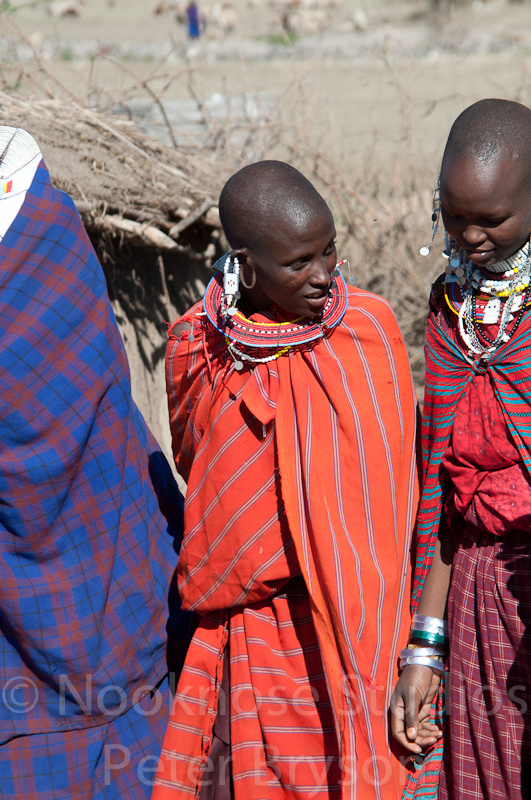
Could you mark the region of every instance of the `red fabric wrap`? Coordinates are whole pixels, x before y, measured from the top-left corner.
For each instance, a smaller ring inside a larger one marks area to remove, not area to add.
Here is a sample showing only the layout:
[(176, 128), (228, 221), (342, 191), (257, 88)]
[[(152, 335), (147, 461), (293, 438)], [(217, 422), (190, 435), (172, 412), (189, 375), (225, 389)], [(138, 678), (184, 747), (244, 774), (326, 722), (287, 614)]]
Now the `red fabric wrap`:
[[(336, 762), (326, 763), (332, 724), (342, 769), (341, 798), (399, 798), (405, 772), (391, 756), (387, 740), (387, 706), (396, 676), (396, 654), (406, 639), (409, 625), (407, 602), (410, 587), (409, 552), (417, 495), (415, 456), (415, 401), (404, 343), (389, 305), (379, 298), (350, 287), (346, 315), (330, 335), (307, 349), (294, 349), (276, 361), (238, 374), (227, 354), (223, 339), (195, 306), (183, 319), (193, 325), (194, 342), (185, 334), (170, 341), (167, 362), (169, 402), (176, 465), (188, 482), (184, 538), (177, 575), (184, 606), (204, 615), (188, 656), (183, 679), (196, 699), (192, 718), (184, 715), (178, 694), (154, 793), (154, 800), (188, 797), (196, 791), (207, 760), (220, 680), (219, 665), (229, 619), (231, 640), (231, 685), (252, 685), (254, 696), (267, 697), (273, 679), (286, 706), (271, 728), (283, 726), (291, 735), (278, 738), (280, 772), (268, 763), (263, 751), (278, 699), (263, 710), (232, 716), (231, 741), (239, 743), (232, 765), (236, 800), (307, 797), (309, 792), (323, 792)], [(312, 634), (304, 632), (291, 609), (283, 622), (273, 610), (280, 601), (277, 592), (295, 574), (301, 574), (310, 596), (302, 601)], [(309, 722), (293, 700), (291, 687), (307, 684), (314, 668), (325, 676), (309, 706)], [(303, 752), (323, 761), (324, 779), (304, 766)], [(270, 621), (257, 637), (252, 619), (267, 613)], [(208, 691), (208, 701), (200, 702), (201, 691)], [(269, 788), (264, 793), (264, 769)], [(246, 650), (246, 659), (233, 654)]]
[(528, 473), (510, 436), (501, 407), (497, 401), (489, 377), (479, 374), (472, 381), (457, 407), (454, 421), (451, 444), (443, 457), (442, 463), (452, 482), (453, 492), (446, 509), (450, 517), (454, 510), (469, 523), (498, 535), (504, 535), (507, 531), (528, 529), (531, 524), (531, 490)]
[[(529, 474), (531, 470), (531, 316), (528, 311), (523, 317), (515, 335), (493, 354), (469, 360), (458, 332), (457, 317), (446, 312), (442, 283), (440, 278), (434, 285), (431, 297), (426, 339), (426, 387), (422, 433), (424, 480), (418, 519), (417, 553), (412, 606), (416, 610), (424, 582), (431, 565), (445, 498), (447, 510), (459, 520), (456, 508), (465, 514), (467, 520), (483, 529), (500, 535), (528, 524), (530, 505)], [(443, 742), (439, 742), (429, 750), (421, 771), (408, 778), (404, 799), (416, 797), (429, 800), (438, 796), (439, 775), (443, 754)], [(443, 721), (444, 689), (441, 685), (434, 713)], [(497, 331), (492, 325), (485, 328), (492, 337)], [(454, 493), (450, 477), (456, 484)], [(454, 646), (451, 635), (450, 650)]]

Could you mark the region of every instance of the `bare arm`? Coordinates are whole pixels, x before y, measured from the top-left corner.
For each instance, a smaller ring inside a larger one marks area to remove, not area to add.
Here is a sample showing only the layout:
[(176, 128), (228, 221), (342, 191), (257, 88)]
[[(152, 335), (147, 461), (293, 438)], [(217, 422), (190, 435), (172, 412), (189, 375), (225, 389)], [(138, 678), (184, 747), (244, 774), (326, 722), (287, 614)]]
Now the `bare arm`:
[[(427, 717), (440, 680), (430, 667), (417, 665), (409, 665), (404, 668), (395, 688), (391, 701), (391, 727), (394, 737), (411, 752), (420, 753), (423, 746), (432, 743), (441, 734), (433, 735), (433, 728), (424, 729), (424, 733), (420, 737), (423, 745), (419, 744), (419, 728), (421, 721)], [(442, 522), (432, 564), (424, 585), (418, 607), (417, 613), (438, 618), (445, 618), (452, 563), (455, 549), (455, 537), (446, 525)]]

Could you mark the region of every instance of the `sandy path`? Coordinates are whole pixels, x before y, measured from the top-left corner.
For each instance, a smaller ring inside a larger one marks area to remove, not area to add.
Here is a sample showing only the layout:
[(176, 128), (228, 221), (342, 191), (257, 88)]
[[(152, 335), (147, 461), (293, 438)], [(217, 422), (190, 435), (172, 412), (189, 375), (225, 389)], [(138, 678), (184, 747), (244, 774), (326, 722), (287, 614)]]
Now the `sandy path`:
[[(264, 41), (274, 29), (272, 8), (263, 0), (253, 9), (243, 0), (234, 0), (240, 21), (236, 32), (224, 40), (220, 51), (229, 58), (214, 60), (209, 50), (215, 32), (211, 30), (197, 59), (192, 61), (195, 92), (203, 100), (215, 93), (235, 95), (241, 92), (267, 91), (276, 96), (283, 118), (311, 135), (311, 140), (353, 175), (384, 171), (383, 181), (397, 181), (411, 166), (411, 153), (417, 168), (435, 170), (447, 131), (457, 113), (476, 99), (488, 96), (516, 97), (530, 103), (531, 37), (531, 5), (494, 2), (463, 11), (453, 22), (442, 19), (439, 29), (418, 16), (425, 3), (368, 2), (347, 0), (331, 13), (331, 30), (305, 52), (311, 57), (296, 61), (284, 47), (285, 58), (262, 61), (239, 57), (254, 43)], [(178, 76), (164, 94), (165, 99), (190, 98), (188, 63), (183, 57), (186, 31), (170, 15), (153, 16), (154, 0), (116, 0), (111, 7), (106, 0), (85, 0), (83, 17), (54, 20), (42, 5), (18, 11), (12, 18), (23, 33), (36, 41), (67, 43), (92, 42), (94, 51), (116, 55), (115, 47), (133, 43), (137, 48), (135, 58), (119, 58), (112, 64), (104, 55), (91, 62), (75, 60), (67, 49), (49, 63), (51, 72), (66, 89), (93, 102), (111, 104), (130, 90), (131, 85), (152, 75), (162, 50), (172, 41), (177, 49), (159, 70), (165, 77), (149, 85), (158, 92), (172, 76)], [(366, 58), (349, 58), (349, 44), (362, 39), (333, 32), (359, 8), (365, 8), (372, 25), (365, 37), (381, 37), (380, 53)], [(343, 58), (321, 56), (332, 40), (342, 45)], [(473, 50), (471, 54), (441, 51), (442, 46)], [(501, 52), (476, 52), (487, 47), (501, 47)]]

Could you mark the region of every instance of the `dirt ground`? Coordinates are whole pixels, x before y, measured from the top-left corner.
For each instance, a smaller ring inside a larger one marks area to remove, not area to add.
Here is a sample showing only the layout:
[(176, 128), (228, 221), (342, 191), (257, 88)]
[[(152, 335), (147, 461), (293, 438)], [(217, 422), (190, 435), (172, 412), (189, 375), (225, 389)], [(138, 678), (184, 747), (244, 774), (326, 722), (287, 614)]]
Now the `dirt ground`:
[[(399, 180), (401, 169), (411, 166), (404, 158), (407, 149), (419, 167), (430, 166), (434, 173), (450, 123), (459, 111), (480, 97), (501, 96), (531, 102), (531, 3), (479, 2), (452, 14), (427, 15), (428, 0), (408, 3), (344, 0), (329, 11), (328, 29), (316, 36), (300, 36), (292, 45), (277, 43), (282, 38), (273, 7), (265, 0), (233, 0), (238, 20), (235, 30), (225, 35), (212, 27), (198, 44), (187, 42), (185, 27), (177, 23), (173, 12), (154, 16), (155, 0), (85, 0), (80, 17), (53, 18), (46, 10), (50, 3), (13, 1), (9, 22), (4, 14), (4, 32), (14, 24), (42, 55), (51, 74), (50, 88), (108, 105), (126, 94), (143, 94), (137, 83), (159, 74), (148, 86), (168, 100), (190, 98), (190, 85), (202, 101), (216, 93), (231, 96), (244, 92), (271, 92), (285, 120), (295, 113), (316, 144), (350, 172), (382, 171), (383, 180)], [(345, 31), (359, 12), (365, 16), (366, 30)], [(214, 6), (213, 0), (204, 0), (203, 7)]]

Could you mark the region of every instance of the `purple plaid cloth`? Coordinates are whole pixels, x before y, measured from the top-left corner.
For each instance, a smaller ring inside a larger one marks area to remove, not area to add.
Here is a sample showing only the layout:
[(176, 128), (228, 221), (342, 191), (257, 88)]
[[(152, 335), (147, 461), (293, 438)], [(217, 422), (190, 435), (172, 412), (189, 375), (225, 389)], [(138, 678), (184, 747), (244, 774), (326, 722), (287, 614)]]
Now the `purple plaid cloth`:
[[(123, 715), (165, 675), (169, 584), (176, 562), (181, 533), (182, 500), (167, 464), (131, 398), (130, 379), (125, 352), (107, 294), (103, 273), (71, 199), (52, 187), (47, 170), (41, 161), (19, 212), (0, 245), (0, 744), (25, 734), (39, 734), (95, 728)], [(187, 627), (186, 619), (176, 610), (175, 626)], [(29, 775), (33, 736), (27, 738)]]
[(509, 531), (501, 537), (469, 525), (465, 530), (454, 558), (452, 580), (448, 604), (448, 619), (450, 631), (450, 654), (447, 681), (448, 700), (446, 726), (447, 734), (439, 791), (439, 800), (520, 800), (531, 797), (531, 582), (528, 575), (531, 553), (531, 538), (528, 531)]

